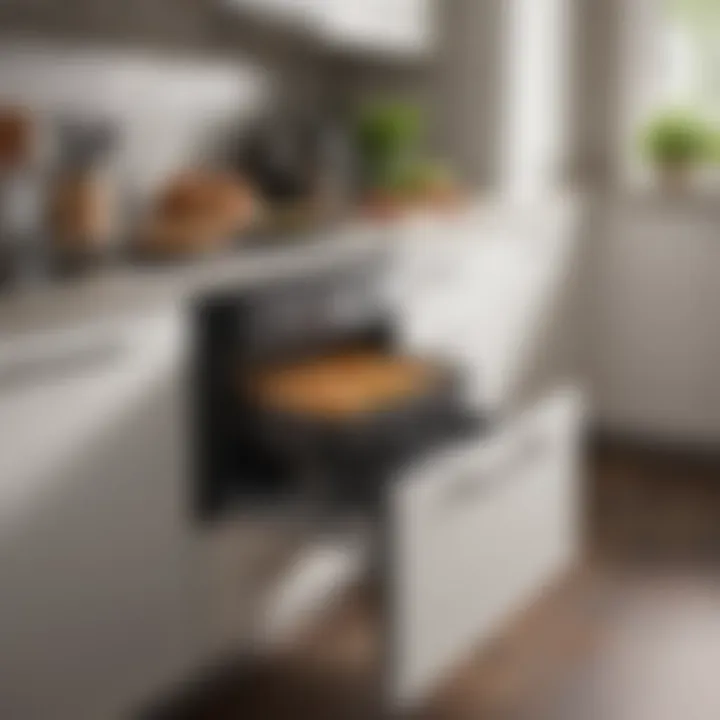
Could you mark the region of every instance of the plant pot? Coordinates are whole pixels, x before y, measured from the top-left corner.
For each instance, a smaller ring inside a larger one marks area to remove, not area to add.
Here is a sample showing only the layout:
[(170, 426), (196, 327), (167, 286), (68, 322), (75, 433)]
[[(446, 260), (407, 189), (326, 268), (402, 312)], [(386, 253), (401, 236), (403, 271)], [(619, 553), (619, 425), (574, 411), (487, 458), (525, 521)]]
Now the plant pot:
[(406, 198), (398, 194), (380, 190), (376, 190), (368, 193), (365, 197), (362, 204), (364, 214), (372, 219), (385, 220), (392, 220), (397, 219), (403, 215), (407, 209), (407, 203)]
[(467, 196), (459, 187), (450, 186), (430, 189), (425, 193), (425, 205), (439, 212), (444, 212), (453, 213), (463, 208), (468, 200)]
[(693, 181), (695, 168), (693, 164), (682, 162), (667, 163), (659, 164), (656, 170), (660, 187), (665, 192), (673, 194), (680, 194), (685, 193), (691, 188)]

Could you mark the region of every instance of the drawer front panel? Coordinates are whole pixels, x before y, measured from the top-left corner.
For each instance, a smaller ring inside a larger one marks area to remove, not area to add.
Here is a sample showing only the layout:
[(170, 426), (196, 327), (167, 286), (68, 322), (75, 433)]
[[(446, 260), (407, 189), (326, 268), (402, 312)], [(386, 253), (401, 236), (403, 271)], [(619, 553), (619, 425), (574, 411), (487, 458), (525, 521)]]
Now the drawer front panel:
[(390, 652), (394, 663), (392, 692), (396, 700), (410, 703), (421, 700), (453, 665), (481, 641), (497, 632), (508, 618), (529, 602), (571, 562), (576, 550), (576, 440), (579, 418), (577, 397), (563, 394), (548, 400), (493, 437), (467, 445), (408, 475), (395, 489), (390, 501), (391, 551), (393, 562), (391, 615), (397, 623)]

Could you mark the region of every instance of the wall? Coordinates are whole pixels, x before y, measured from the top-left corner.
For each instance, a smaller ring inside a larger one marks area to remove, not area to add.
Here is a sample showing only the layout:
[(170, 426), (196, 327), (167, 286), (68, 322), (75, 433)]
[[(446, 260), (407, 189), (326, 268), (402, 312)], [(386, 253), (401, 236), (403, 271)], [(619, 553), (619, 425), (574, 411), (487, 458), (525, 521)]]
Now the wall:
[(570, 167), (574, 175), (596, 189), (621, 184), (632, 174), (637, 174), (637, 128), (655, 101), (659, 62), (663, 59), (658, 53), (656, 32), (661, 3), (656, 0), (574, 0), (575, 18), (573, 25), (574, 69)]
[(503, 82), (502, 69), (504, 19), (503, 0), (480, 2), (476, 0), (434, 0), (435, 44), (433, 53), (425, 59), (412, 63), (396, 64), (377, 62), (345, 62), (335, 73), (335, 87), (341, 89), (345, 103), (351, 106), (361, 100), (374, 97), (395, 98), (417, 102), (426, 109), (429, 129), (428, 145), (430, 151), (449, 162), (469, 185), (483, 188), (497, 183), (500, 176), (500, 156), (497, 137), (500, 131)]
[[(299, 37), (270, 28), (216, 0), (78, 0), (58, 3), (53, 0), (7, 0), (0, 4), (0, 26), (4, 37), (39, 37), (72, 46), (90, 41), (96, 46), (111, 47), (130, 56), (147, 53), (209, 59), (259, 68), (281, 88), (281, 94), (307, 106), (328, 99), (350, 108), (364, 98), (380, 95), (416, 98), (428, 108), (432, 150), (450, 160), (470, 183), (481, 187), (496, 186), (503, 174), (502, 148), (507, 86), (506, 62), (509, 53), (507, 0), (435, 0), (437, 53), (426, 61), (398, 63), (330, 55)], [(571, 110), (558, 163), (569, 168), (576, 177), (603, 183), (617, 173), (618, 150), (625, 141), (624, 106), (629, 92), (621, 77), (633, 44), (622, 27), (630, 27), (636, 39), (641, 23), (628, 15), (629, 9), (647, 5), (655, 0), (572, 0), (571, 58), (566, 62), (572, 73)]]
[(433, 75), (433, 94), (438, 132), (438, 143), (453, 164), (471, 184), (481, 187), (492, 186), (500, 179), (501, 150), (499, 141), (501, 131), (503, 95), (503, 61), (506, 21), (503, 4), (507, 0), (495, 0), (480, 3), (475, 0), (450, 0), (442, 9), (438, 22), (438, 56)]

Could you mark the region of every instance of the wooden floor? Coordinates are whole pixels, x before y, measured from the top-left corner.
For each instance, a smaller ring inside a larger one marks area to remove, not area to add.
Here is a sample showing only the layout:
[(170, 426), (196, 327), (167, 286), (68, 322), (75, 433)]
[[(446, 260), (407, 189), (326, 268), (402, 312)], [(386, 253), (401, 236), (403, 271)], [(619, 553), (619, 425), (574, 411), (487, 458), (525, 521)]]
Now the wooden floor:
[[(550, 588), (543, 599), (454, 672), (429, 704), (416, 717), (421, 720), (716, 720), (720, 717), (720, 466), (715, 460), (684, 457), (658, 449), (631, 451), (605, 447), (591, 458), (586, 493), (588, 562), (558, 587)], [(280, 720), (301, 718), (367, 720), (381, 716), (377, 709), (378, 653), (379, 641), (375, 598), (367, 587), (353, 592), (285, 655), (265, 667), (229, 668), (161, 718), (175, 720)]]

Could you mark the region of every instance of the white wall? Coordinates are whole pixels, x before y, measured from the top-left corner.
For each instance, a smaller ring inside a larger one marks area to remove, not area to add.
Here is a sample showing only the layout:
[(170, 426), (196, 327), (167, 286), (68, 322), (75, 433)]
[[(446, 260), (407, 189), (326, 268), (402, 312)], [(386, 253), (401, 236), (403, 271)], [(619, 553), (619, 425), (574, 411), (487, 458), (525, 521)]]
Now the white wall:
[(564, 159), (569, 103), (569, 38), (572, 4), (566, 0), (514, 0), (508, 4), (508, 14), (505, 68), (505, 116), (503, 142), (503, 183), (514, 196), (531, 197), (556, 183), (561, 173)]

